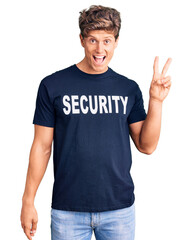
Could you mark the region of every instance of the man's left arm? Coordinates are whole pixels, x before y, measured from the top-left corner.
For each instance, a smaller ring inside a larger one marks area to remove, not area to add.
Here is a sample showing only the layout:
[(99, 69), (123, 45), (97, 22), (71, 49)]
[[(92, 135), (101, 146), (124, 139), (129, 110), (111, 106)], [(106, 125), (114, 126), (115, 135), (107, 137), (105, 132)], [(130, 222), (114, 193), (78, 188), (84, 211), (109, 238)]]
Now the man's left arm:
[(154, 72), (153, 77), (149, 91), (150, 95), (148, 110), (147, 115), (145, 120), (130, 124), (129, 126), (130, 130), (130, 134), (138, 150), (143, 153), (150, 154), (155, 150), (159, 140), (161, 124), (162, 110), (162, 105), (164, 100), (168, 94), (171, 86), (171, 76), (164, 77), (167, 71), (172, 60), (173, 59), (169, 58), (168, 59), (161, 73), (159, 73), (159, 59), (160, 58), (156, 57), (154, 63), (154, 68), (153, 66)]

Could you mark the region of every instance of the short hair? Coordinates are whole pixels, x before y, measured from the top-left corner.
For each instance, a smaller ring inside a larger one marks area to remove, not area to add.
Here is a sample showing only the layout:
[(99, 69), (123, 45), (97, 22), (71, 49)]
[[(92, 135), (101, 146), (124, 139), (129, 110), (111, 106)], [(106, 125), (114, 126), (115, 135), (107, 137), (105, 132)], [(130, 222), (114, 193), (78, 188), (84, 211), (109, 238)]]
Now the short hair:
[(79, 20), (79, 24), (80, 32), (83, 38), (87, 36), (88, 32), (94, 30), (103, 30), (111, 32), (113, 32), (116, 41), (117, 37), (118, 38), (121, 26), (121, 21), (120, 12), (113, 8), (107, 7), (105, 7), (101, 5), (91, 5), (89, 9), (88, 10), (84, 9), (80, 12)]

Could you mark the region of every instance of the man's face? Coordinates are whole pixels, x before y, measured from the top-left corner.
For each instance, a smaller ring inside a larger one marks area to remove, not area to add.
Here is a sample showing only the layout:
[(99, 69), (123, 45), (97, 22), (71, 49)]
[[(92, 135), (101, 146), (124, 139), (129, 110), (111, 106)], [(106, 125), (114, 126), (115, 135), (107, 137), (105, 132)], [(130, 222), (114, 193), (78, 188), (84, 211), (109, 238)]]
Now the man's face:
[(117, 46), (119, 38), (115, 41), (115, 38), (112, 32), (107, 32), (103, 30), (93, 30), (88, 33), (88, 36), (83, 39), (80, 33), (81, 44), (84, 48), (85, 52), (85, 57), (83, 60), (84, 65), (89, 72), (95, 74), (102, 73), (106, 71), (107, 71), (108, 67), (107, 67), (114, 53), (114, 50)]

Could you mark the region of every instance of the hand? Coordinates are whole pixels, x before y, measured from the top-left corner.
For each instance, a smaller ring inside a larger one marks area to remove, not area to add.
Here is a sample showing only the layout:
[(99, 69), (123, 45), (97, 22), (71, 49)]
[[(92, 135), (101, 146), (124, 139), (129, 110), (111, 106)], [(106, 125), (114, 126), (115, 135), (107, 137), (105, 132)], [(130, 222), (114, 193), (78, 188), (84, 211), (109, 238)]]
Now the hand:
[(21, 222), (21, 226), (22, 226), (24, 232), (29, 240), (32, 240), (31, 236), (34, 236), (34, 234), (36, 231), (37, 227), (38, 217), (37, 212), (33, 204), (27, 204), (23, 203), (23, 204), (20, 217)]
[(160, 57), (156, 56), (154, 62), (153, 71), (154, 69), (153, 78), (150, 87), (149, 94), (150, 92), (150, 99), (152, 99), (161, 102), (165, 99), (169, 92), (171, 85), (171, 77), (169, 76), (165, 77), (165, 75), (167, 71), (172, 60), (173, 59), (169, 58), (164, 66), (162, 71), (160, 75), (159, 70), (159, 58)]

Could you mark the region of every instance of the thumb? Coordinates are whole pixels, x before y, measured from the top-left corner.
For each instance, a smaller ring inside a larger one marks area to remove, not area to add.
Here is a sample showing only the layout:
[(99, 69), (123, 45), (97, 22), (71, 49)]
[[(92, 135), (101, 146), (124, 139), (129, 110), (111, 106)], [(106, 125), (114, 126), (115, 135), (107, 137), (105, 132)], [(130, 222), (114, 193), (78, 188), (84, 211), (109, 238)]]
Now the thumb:
[(162, 85), (162, 83), (161, 79), (156, 79), (158, 80), (152, 81), (153, 84), (158, 85)]

